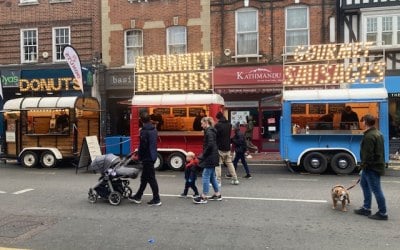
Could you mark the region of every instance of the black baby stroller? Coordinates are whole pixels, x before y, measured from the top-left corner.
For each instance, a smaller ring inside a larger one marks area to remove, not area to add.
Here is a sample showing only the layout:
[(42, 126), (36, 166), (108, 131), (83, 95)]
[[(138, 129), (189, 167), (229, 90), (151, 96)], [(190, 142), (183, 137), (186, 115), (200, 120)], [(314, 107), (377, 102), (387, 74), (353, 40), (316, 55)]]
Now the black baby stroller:
[(132, 190), (129, 186), (129, 182), (128, 178), (136, 179), (142, 167), (140, 163), (131, 159), (131, 154), (121, 160), (121, 158), (113, 154), (105, 154), (107, 155), (98, 156), (93, 160), (88, 169), (101, 174), (98, 183), (93, 187), (89, 189), (88, 196), (89, 202), (94, 203), (99, 199), (97, 198), (108, 199), (109, 203), (113, 205), (119, 205), (122, 199), (123, 198), (127, 198), (132, 195)]

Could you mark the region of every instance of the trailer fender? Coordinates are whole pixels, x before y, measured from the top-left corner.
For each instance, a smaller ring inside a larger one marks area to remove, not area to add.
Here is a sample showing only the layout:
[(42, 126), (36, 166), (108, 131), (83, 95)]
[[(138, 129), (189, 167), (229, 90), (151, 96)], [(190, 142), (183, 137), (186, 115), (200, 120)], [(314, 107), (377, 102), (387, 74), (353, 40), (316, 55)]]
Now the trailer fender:
[[(31, 151), (38, 152), (51, 151), (54, 155), (57, 160), (59, 160), (63, 159), (63, 157), (61, 153), (57, 148), (49, 147), (26, 147), (19, 153), (18, 158), (20, 158), (25, 151)], [(39, 155), (40, 157), (40, 154)]]
[(348, 149), (346, 148), (308, 148), (300, 153), (297, 160), (297, 165), (299, 166), (301, 163), (301, 161), (304, 156), (305, 155), (310, 152), (314, 152), (317, 151), (323, 153), (325, 150), (325, 152), (336, 151), (343, 151), (349, 154), (353, 157), (355, 163), (357, 163), (357, 159), (354, 153)]

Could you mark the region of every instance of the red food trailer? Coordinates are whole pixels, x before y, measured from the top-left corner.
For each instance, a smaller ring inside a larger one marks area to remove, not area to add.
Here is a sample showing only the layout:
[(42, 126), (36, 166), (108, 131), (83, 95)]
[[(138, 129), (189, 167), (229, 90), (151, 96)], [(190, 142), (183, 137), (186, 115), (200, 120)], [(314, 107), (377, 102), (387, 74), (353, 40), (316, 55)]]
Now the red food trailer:
[(214, 93), (206, 94), (188, 93), (190, 94), (166, 94), (144, 95), (135, 95), (132, 99), (130, 132), (131, 136), (131, 147), (132, 151), (136, 150), (139, 144), (139, 133), (140, 129), (139, 122), (140, 113), (145, 111), (150, 114), (157, 113), (161, 114), (163, 122), (158, 131), (158, 157), (154, 168), (161, 169), (165, 163), (170, 168), (174, 170), (182, 170), (185, 164), (185, 154), (190, 151), (199, 154), (202, 150), (204, 131), (193, 131), (193, 123), (195, 118), (201, 110), (206, 110), (206, 115), (215, 118), (217, 113), (223, 110), (224, 102), (223, 98), (219, 95)]

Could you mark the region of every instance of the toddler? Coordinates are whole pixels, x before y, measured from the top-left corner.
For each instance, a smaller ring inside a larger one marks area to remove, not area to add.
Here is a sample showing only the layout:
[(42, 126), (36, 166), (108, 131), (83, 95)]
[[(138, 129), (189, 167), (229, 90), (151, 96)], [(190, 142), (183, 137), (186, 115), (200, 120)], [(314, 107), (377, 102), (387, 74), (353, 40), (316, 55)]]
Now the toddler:
[(188, 152), (186, 156), (186, 164), (184, 172), (185, 174), (185, 185), (183, 193), (179, 196), (182, 198), (186, 198), (188, 193), (189, 187), (190, 189), (191, 187), (194, 192), (193, 198), (199, 196), (199, 193), (197, 188), (195, 184), (195, 182), (197, 178), (197, 174), (196, 172), (198, 167), (199, 161), (193, 152)]

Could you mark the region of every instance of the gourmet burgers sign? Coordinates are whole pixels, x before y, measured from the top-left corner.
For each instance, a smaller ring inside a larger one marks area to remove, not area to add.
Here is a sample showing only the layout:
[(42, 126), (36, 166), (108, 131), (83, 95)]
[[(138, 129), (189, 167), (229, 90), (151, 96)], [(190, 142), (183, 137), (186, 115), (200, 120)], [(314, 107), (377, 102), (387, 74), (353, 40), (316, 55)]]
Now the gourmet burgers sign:
[(169, 92), (181, 93), (194, 92), (202, 92), (211, 90), (213, 86), (212, 81), (212, 52), (202, 52), (200, 53), (195, 53), (171, 55), (160, 55), (142, 56), (136, 57), (135, 74), (135, 92), (138, 93)]

